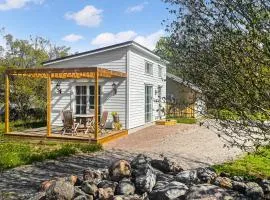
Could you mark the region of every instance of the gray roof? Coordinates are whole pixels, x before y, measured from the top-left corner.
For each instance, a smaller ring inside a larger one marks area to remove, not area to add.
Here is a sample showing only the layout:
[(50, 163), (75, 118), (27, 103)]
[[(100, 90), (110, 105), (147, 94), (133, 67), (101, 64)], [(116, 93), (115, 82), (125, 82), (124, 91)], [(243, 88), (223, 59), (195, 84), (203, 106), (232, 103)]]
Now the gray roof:
[(201, 88), (199, 88), (193, 84), (183, 80), (183, 79), (179, 77), (167, 72), (166, 76), (168, 77), (166, 78), (169, 78), (179, 83), (184, 85), (184, 86), (188, 87), (197, 92), (201, 93), (203, 92), (199, 89)]
[[(147, 52), (152, 55), (158, 58), (159, 59), (161, 59), (156, 53), (145, 47), (141, 45), (134, 41), (128, 41), (126, 42), (120, 43), (113, 45), (107, 46), (105, 47), (92, 50), (79, 53), (78, 53), (71, 55), (55, 59), (46, 61), (42, 63), (44, 65), (68, 59), (70, 59), (78, 57), (85, 56), (89, 54), (93, 54), (105, 51), (108, 51), (117, 48), (119, 48), (127, 46), (133, 46), (131, 45), (138, 47), (146, 52)], [(165, 62), (167, 62), (166, 60)]]

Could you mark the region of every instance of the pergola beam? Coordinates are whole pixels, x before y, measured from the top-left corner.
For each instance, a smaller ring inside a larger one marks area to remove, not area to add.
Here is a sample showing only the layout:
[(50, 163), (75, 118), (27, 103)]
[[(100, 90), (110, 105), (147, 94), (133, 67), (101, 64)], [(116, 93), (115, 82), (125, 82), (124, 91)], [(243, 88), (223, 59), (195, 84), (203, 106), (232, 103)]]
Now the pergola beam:
[(10, 69), (6, 70), (7, 75), (22, 76), (34, 78), (49, 78), (66, 79), (71, 78), (75, 79), (86, 78), (90, 78), (94, 79), (96, 73), (98, 74), (100, 78), (123, 78), (127, 77), (127, 74), (122, 72), (110, 70), (102, 68), (92, 67), (82, 67), (78, 68), (41, 68), (21, 69)]
[(9, 125), (9, 104), (10, 88), (9, 77), (6, 73), (5, 76), (5, 133), (9, 133), (10, 130)]
[(98, 118), (99, 113), (98, 110), (99, 112), (98, 106), (99, 108), (99, 82), (98, 84), (99, 79), (99, 75), (96, 71), (95, 78), (95, 137), (96, 141), (98, 139), (99, 123), (99, 116)]
[(47, 136), (48, 138), (51, 134), (51, 78), (49, 78), (51, 77), (47, 78)]

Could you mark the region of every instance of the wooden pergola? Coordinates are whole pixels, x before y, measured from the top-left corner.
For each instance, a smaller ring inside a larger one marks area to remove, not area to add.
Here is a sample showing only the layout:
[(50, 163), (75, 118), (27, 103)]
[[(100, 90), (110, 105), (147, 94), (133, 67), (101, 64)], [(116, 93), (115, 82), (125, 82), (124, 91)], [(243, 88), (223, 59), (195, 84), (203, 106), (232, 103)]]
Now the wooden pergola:
[(10, 89), (9, 76), (18, 76), (34, 78), (40, 78), (47, 79), (47, 137), (50, 137), (51, 133), (51, 79), (80, 79), (84, 78), (91, 79), (95, 79), (95, 135), (95, 139), (99, 138), (98, 137), (98, 104), (99, 100), (98, 98), (99, 78), (126, 78), (127, 74), (122, 72), (110, 70), (102, 68), (94, 67), (86, 67), (52, 68), (42, 68), (20, 69), (9, 69), (5, 71), (5, 133), (10, 133), (9, 122), (9, 103)]

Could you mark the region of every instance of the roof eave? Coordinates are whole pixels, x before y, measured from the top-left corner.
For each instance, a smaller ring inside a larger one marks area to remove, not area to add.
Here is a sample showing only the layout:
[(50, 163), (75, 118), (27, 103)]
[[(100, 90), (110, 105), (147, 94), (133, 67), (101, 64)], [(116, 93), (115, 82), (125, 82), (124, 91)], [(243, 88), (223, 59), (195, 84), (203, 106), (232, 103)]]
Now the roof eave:
[(165, 63), (165, 64), (169, 64), (169, 62), (160, 58), (160, 57), (150, 50), (143, 46), (133, 41), (128, 41), (126, 42), (102, 48), (89, 51), (76, 54), (68, 56), (61, 58), (56, 59), (47, 61), (41, 64), (45, 66), (61, 62), (78, 58), (87, 56), (104, 52), (121, 48), (133, 46), (134, 47), (141, 51), (142, 51), (153, 57), (159, 61)]

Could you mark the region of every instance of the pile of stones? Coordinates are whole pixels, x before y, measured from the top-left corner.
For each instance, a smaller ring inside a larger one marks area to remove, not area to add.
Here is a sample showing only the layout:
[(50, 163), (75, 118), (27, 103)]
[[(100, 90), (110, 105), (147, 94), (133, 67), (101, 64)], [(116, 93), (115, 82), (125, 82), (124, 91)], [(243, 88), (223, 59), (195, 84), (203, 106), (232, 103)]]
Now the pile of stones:
[(68, 177), (45, 181), (41, 185), (40, 191), (27, 199), (36, 200), (92, 200), (96, 199), (105, 200), (181, 200), (209, 199), (213, 200), (224, 199), (270, 199), (270, 180), (263, 179), (252, 182), (246, 180), (242, 177), (230, 177), (224, 173), (218, 175), (212, 168), (201, 168), (190, 170), (184, 170), (174, 162), (166, 158), (159, 160), (153, 159), (141, 154), (130, 162), (123, 160), (119, 160), (115, 162), (107, 169), (100, 169), (96, 170), (90, 169), (84, 169), (82, 177), (72, 175)]

